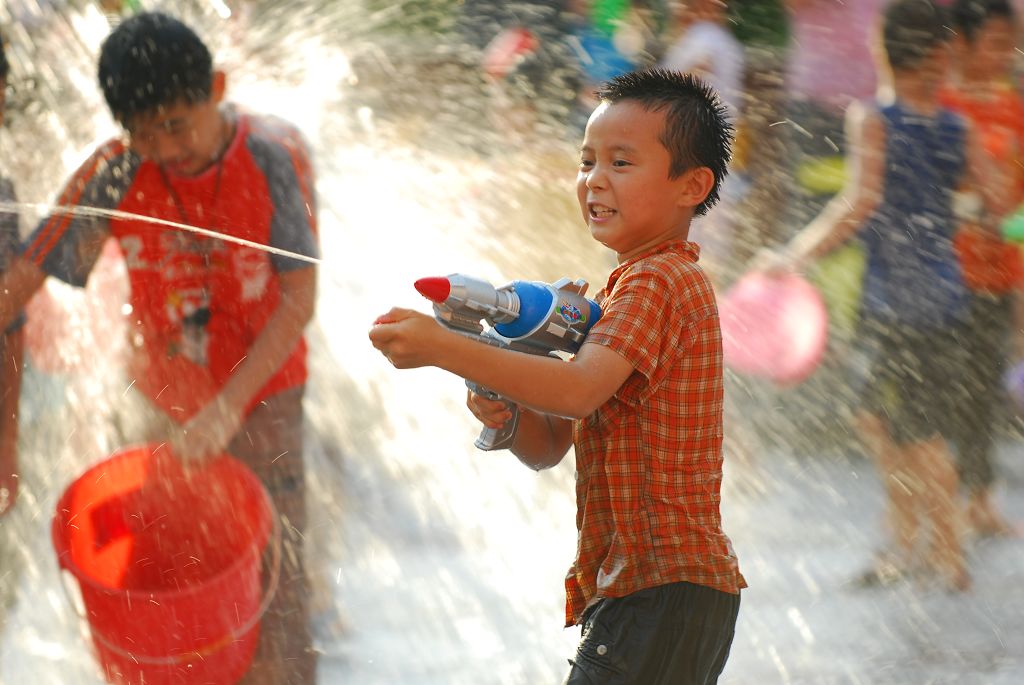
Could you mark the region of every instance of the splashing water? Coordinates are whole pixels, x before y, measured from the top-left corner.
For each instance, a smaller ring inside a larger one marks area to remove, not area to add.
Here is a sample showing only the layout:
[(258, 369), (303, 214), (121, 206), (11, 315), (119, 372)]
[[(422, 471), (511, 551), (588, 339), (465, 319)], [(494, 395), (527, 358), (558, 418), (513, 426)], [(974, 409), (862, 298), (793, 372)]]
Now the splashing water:
[(68, 206), (64, 205), (48, 206), (39, 204), (0, 202), (0, 212), (9, 212), (20, 213), (26, 210), (46, 213), (53, 216), (66, 215), (99, 218), (113, 218), (169, 227), (261, 250), (273, 254), (287, 257), (308, 263), (321, 264), (320, 259), (265, 245), (227, 234), (201, 227), (183, 223), (116, 210), (88, 207)]
[[(370, 322), (393, 304), (428, 310), (411, 286), (418, 277), (463, 271), (489, 280), (583, 278), (599, 288), (615, 260), (585, 233), (572, 195), (576, 133), (553, 128), (533, 137), (495, 128), (485, 106), (487, 90), (472, 76), (473, 50), (437, 39), (448, 15), (434, 8), (456, 4), (367, 0), (361, 3), (256, 2), (239, 12), (237, 3), (161, 3), (198, 27), (228, 71), (230, 97), (241, 105), (294, 120), (311, 142), (318, 173), (321, 248), (318, 316), (309, 330), (311, 375), (306, 400), (310, 524), (306, 542), (314, 590), (314, 632), (321, 658), (320, 681), (381, 685), (534, 684), (560, 682), (580, 632), (562, 629), (562, 579), (575, 551), (573, 459), (537, 475), (506, 453), (481, 453), (471, 446), (479, 428), (465, 410), (462, 381), (433, 369), (396, 373), (365, 339)], [(788, 392), (730, 376), (724, 520), (749, 583), (724, 683), (1016, 683), (1024, 678), (1024, 555), (1019, 544), (1000, 540), (974, 550), (975, 592), (962, 598), (910, 584), (879, 590), (851, 590), (845, 585), (876, 545), (881, 495), (875, 476), (841, 426), (842, 392), (826, 369), (822, 377)], [(29, 367), (24, 380), (21, 446), (22, 480), (17, 507), (0, 525), (0, 683), (101, 683), (81, 621), (65, 597), (47, 533), (54, 504), (67, 483), (117, 449), (135, 420), (129, 384), (113, 358), (98, 357), (68, 373), (50, 374)], [(109, 25), (95, 10), (48, 12), (48, 29), (27, 28), (11, 37), (16, 75), (32, 76), (16, 86), (2, 149), (23, 200), (23, 230), (93, 140), (116, 133), (94, 86), (95, 53)], [(1024, 483), (1019, 448), (1004, 448), (1009, 492), (1019, 494)], [(55, 297), (73, 304), (89, 294), (58, 285)], [(1006, 510), (1024, 518), (1024, 497), (1006, 500)], [(96, 322), (82, 320), (81, 336)]]

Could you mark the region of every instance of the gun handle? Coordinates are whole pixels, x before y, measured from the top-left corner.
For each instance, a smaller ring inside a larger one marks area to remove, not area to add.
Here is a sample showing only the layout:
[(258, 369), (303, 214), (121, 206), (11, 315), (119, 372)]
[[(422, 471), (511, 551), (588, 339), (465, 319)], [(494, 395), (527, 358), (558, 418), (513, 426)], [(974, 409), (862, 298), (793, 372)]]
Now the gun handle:
[(519, 413), (516, 405), (511, 405), (512, 416), (501, 429), (484, 428), (474, 443), (477, 448), (484, 451), (492, 451), (496, 450), (509, 449), (514, 441), (518, 425), (518, 421)]
[[(514, 441), (518, 426), (519, 413), (518, 406), (513, 403), (508, 403), (512, 416), (502, 427), (497, 429), (485, 427), (474, 443), (477, 448), (484, 451), (492, 451), (510, 448)], [(473, 392), (493, 400), (502, 400), (501, 396), (489, 390), (467, 381), (467, 385)]]

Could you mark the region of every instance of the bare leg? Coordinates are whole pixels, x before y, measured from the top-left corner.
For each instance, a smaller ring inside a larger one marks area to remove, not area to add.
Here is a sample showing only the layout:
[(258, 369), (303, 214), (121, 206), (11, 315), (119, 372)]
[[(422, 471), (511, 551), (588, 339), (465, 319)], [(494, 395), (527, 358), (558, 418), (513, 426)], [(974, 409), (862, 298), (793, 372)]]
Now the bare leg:
[(933, 533), (931, 561), (933, 567), (952, 589), (961, 591), (969, 588), (970, 580), (966, 568), (958, 531), (956, 498), (959, 482), (953, 459), (944, 440), (937, 437), (927, 441), (916, 443), (906, 449), (909, 460), (916, 472), (915, 476), (924, 486), (921, 492), (923, 505), (932, 525)]
[(998, 536), (1013, 536), (1019, 534), (1014, 526), (1004, 517), (998, 511), (992, 500), (992, 493), (989, 487), (979, 487), (969, 492), (966, 512), (971, 529), (977, 534), (985, 537)]
[(893, 442), (884, 421), (875, 415), (865, 413), (858, 416), (858, 424), (865, 443), (874, 454), (886, 495), (887, 520), (890, 527), (898, 559), (894, 562), (905, 568), (909, 565), (918, 539), (920, 524), (915, 495), (920, 489), (910, 466), (906, 450), (902, 449)]

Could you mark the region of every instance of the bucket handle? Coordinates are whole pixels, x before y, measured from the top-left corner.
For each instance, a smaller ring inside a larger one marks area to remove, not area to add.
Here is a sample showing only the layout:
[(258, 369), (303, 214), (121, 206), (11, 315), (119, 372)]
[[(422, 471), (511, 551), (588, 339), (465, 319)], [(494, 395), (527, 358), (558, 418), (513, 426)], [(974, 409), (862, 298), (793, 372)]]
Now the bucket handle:
[[(160, 657), (135, 654), (111, 642), (106, 636), (89, 626), (90, 635), (107, 649), (121, 657), (133, 660), (137, 663), (151, 665), (175, 665), (190, 659), (194, 656), (202, 658), (219, 650), (253, 628), (262, 618), (276, 594), (279, 585), (283, 550), (283, 537), (281, 521), (276, 508), (269, 495), (265, 495), (273, 523), (271, 538), (272, 549), (271, 574), (264, 597), (256, 611), (241, 627), (231, 630), (223, 637), (199, 649), (177, 655)], [(85, 622), (85, 607), (79, 594), (73, 598), (69, 585), (69, 580), (65, 574), (61, 584), (68, 601), (81, 621)]]

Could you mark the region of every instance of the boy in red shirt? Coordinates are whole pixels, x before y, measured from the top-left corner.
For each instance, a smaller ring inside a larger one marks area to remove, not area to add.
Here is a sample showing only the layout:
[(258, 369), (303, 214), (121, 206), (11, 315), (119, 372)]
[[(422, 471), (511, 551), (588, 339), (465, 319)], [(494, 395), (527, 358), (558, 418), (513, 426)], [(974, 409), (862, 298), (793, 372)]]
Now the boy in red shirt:
[[(112, 140), (100, 146), (70, 179), (56, 204), (117, 211), (111, 218), (57, 212), (43, 220), (0, 280), (0, 326), (6, 326), (49, 275), (83, 287), (106, 239), (114, 237), (124, 254), (130, 285), (130, 374), (134, 387), (162, 412), (162, 439), (173, 442), (178, 458), (200, 461), (227, 451), (247, 463), (262, 480), (282, 517), (285, 549), (278, 592), (261, 622), (261, 643), (245, 683), (313, 683), (317, 664), (308, 624), (308, 586), (302, 553), (302, 534), (306, 524), (304, 472), (302, 458), (302, 398), (306, 377), (306, 348), (302, 332), (314, 313), (316, 282), (316, 212), (309, 156), (297, 130), (284, 122), (241, 112), (225, 104), (225, 75), (213, 68), (211, 54), (195, 33), (179, 21), (159, 13), (141, 13), (123, 21), (104, 42), (99, 60), (99, 81), (112, 114), (126, 129), (127, 141)], [(233, 238), (224, 240), (132, 216), (194, 226)], [(300, 255), (301, 259), (260, 250), (261, 245)]]
[[(498, 392), (524, 409), (512, 452), (536, 470), (557, 465), (572, 445), (576, 446), (578, 554), (566, 578), (566, 625), (583, 624), (582, 639), (566, 683), (701, 684), (717, 682), (731, 646), (744, 581), (729, 539), (721, 529), (723, 372), (719, 320), (712, 286), (697, 262), (699, 247), (686, 240), (692, 216), (704, 214), (716, 201), (730, 154), (732, 132), (719, 99), (698, 78), (659, 69), (615, 77), (598, 94), (601, 99), (586, 128), (577, 183), (579, 205), (593, 237), (617, 253), (619, 264), (597, 297), (603, 313), (571, 363), (487, 346), (444, 329), (432, 317), (397, 307), (378, 319), (369, 335), (374, 345), (398, 368), (437, 366)], [(487, 426), (500, 427), (510, 416), (507, 405), (470, 394), (469, 409)]]
[[(958, 468), (967, 496), (967, 521), (975, 532), (984, 536), (1010, 533), (1013, 528), (994, 507), (992, 489), (995, 479), (993, 464), (993, 438), (1014, 320), (1021, 320), (1019, 288), (1022, 276), (1021, 251), (1017, 245), (1004, 241), (995, 222), (979, 216), (976, 221), (965, 221), (953, 242), (971, 295), (970, 319), (961, 339), (967, 358), (967, 396), (960, 406), (956, 439)], [(991, 177), (986, 181), (1005, 190), (1011, 207), (1024, 201), (1024, 146), (1024, 101), (1013, 85), (1011, 73), (1017, 33), (1014, 10), (1008, 0), (957, 0), (952, 6), (953, 24), (957, 34), (958, 72), (942, 94), (942, 104), (968, 119), (989, 158)]]

